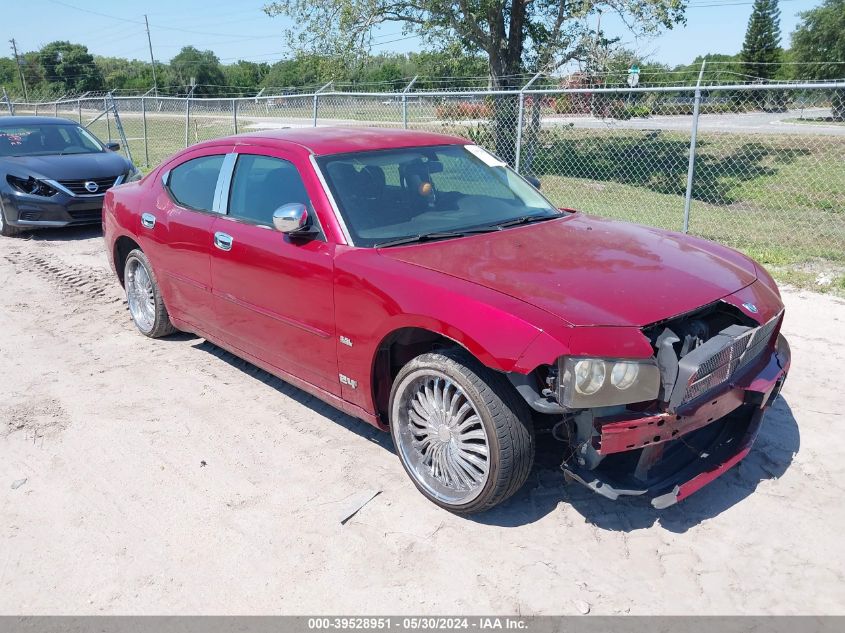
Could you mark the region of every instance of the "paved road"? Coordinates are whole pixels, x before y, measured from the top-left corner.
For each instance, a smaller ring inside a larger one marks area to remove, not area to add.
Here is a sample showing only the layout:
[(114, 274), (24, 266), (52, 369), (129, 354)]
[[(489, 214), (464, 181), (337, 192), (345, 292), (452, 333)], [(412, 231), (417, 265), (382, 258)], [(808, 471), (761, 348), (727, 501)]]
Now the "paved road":
[[(702, 114), (699, 120), (699, 134), (710, 132), (725, 132), (743, 134), (787, 134), (833, 136), (845, 136), (845, 123), (839, 124), (794, 123), (801, 117), (809, 119), (831, 117), (830, 109), (815, 108), (777, 113), (754, 112), (750, 113)], [(577, 128), (655, 130), (691, 132), (692, 116), (665, 115), (630, 119), (625, 121), (613, 119), (602, 119), (591, 117), (546, 117), (543, 122), (546, 127), (572, 124)]]

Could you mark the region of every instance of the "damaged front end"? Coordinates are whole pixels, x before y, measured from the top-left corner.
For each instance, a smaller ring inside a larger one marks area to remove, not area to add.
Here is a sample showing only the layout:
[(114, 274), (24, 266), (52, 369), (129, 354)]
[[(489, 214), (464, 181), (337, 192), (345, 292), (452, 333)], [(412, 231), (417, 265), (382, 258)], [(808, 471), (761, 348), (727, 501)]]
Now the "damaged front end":
[(653, 359), (642, 361), (565, 357), (547, 371), (544, 399), (552, 402), (564, 416), (558, 427), (569, 445), (562, 467), (567, 477), (612, 500), (624, 495), (647, 496), (655, 508), (664, 508), (686, 498), (746, 457), (757, 435), (765, 409), (776, 399), (790, 366), (790, 347), (779, 333), (783, 311), (760, 324), (729, 303), (719, 302), (696, 312), (642, 329), (655, 351)]

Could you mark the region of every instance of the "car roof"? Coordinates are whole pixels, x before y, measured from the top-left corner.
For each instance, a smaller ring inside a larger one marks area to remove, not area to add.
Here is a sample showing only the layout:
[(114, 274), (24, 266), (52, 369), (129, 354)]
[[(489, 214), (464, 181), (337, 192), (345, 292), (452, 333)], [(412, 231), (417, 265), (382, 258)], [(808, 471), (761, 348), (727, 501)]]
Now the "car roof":
[(27, 125), (79, 125), (76, 121), (62, 118), (35, 116), (4, 116), (0, 118), (0, 126)]
[(218, 139), (208, 143), (215, 145), (226, 142), (236, 144), (282, 145), (289, 143), (299, 146), (316, 155), (325, 155), (398, 148), (441, 145), (467, 144), (471, 142), (461, 137), (418, 131), (388, 128), (345, 127), (306, 127), (259, 131)]

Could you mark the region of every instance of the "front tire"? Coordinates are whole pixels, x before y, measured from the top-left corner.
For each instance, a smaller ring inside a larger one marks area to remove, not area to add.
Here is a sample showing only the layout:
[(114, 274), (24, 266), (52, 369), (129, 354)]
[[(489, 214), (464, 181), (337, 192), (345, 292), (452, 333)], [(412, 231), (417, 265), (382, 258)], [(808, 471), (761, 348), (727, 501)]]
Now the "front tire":
[(441, 507), (456, 513), (467, 514), (485, 511), (504, 501), (522, 487), (530, 472), (534, 457), (534, 439), (530, 413), (526, 405), (504, 377), (485, 367), (463, 350), (445, 350), (418, 356), (403, 367), (394, 381), (390, 399), (390, 424), (392, 437), (403, 466), (418, 489), (429, 499)]
[(151, 338), (158, 338), (177, 332), (176, 328), (172, 325), (155, 276), (146, 255), (139, 249), (134, 249), (128, 255), (125, 262), (124, 275), (124, 283), (130, 314), (135, 325), (142, 334)]
[(0, 236), (9, 237), (18, 235), (21, 231), (18, 227), (12, 226), (7, 223), (4, 214), (4, 210), (0, 202)]

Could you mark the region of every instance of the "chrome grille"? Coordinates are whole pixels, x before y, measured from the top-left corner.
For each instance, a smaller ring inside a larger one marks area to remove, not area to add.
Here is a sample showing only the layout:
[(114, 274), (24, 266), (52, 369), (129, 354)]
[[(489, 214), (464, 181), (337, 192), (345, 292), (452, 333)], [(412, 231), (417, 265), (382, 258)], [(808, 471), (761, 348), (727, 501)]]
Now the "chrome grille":
[(689, 379), (681, 404), (689, 402), (726, 382), (737, 372), (746, 367), (758, 358), (764, 352), (781, 315), (778, 315), (760, 327), (750, 330), (736, 337), (731, 343), (700, 363), (696, 370)]
[[(107, 178), (98, 178), (67, 180), (60, 180), (60, 184), (76, 195), (102, 195), (115, 184), (117, 177), (109, 177)], [(87, 190), (85, 186), (85, 182), (95, 182), (98, 186), (97, 191), (93, 193)]]

